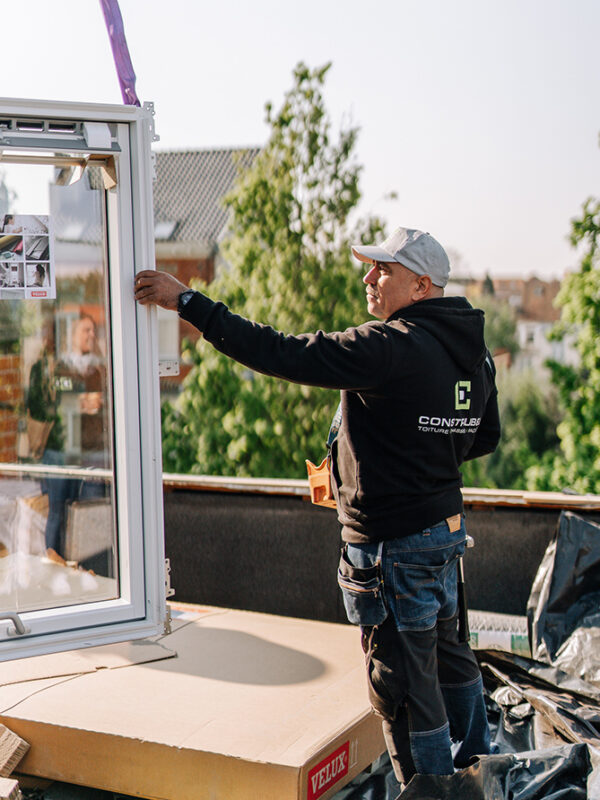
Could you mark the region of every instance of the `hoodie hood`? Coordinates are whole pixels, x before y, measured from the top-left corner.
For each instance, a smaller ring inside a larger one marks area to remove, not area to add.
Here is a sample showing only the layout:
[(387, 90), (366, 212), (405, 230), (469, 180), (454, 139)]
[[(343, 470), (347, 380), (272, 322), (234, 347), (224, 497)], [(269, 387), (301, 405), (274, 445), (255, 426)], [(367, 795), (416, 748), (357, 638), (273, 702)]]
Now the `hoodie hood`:
[(487, 353), (484, 337), (484, 314), (482, 310), (473, 308), (465, 297), (443, 297), (422, 301), (401, 309), (390, 317), (388, 321), (403, 320), (408, 324), (416, 325), (436, 338), (445, 348), (456, 363), (469, 372), (476, 372), (481, 366)]

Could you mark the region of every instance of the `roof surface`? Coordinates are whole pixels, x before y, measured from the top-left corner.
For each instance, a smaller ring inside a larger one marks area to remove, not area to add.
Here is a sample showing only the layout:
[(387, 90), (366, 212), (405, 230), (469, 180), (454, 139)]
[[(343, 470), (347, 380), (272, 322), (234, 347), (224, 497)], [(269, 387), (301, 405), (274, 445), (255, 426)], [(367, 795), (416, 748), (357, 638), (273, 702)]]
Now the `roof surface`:
[(173, 242), (198, 242), (215, 243), (224, 229), (227, 219), (227, 212), (222, 205), (222, 199), (233, 186), (240, 170), (251, 166), (260, 148), (167, 151), (156, 151), (156, 181), (154, 185), (154, 215), (156, 240)]

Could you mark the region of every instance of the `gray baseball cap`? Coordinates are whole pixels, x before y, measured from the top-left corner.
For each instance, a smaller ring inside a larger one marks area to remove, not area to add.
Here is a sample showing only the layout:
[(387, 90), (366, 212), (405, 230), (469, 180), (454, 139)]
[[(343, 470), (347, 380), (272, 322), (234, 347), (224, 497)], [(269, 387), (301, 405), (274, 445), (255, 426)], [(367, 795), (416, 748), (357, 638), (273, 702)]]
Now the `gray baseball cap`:
[(357, 259), (364, 262), (398, 262), (413, 272), (419, 275), (428, 275), (436, 286), (445, 287), (449, 279), (450, 269), (449, 259), (444, 249), (435, 238), (428, 233), (418, 230), (399, 227), (386, 239), (379, 245), (372, 245), (368, 246), (358, 245), (352, 246), (352, 252)]

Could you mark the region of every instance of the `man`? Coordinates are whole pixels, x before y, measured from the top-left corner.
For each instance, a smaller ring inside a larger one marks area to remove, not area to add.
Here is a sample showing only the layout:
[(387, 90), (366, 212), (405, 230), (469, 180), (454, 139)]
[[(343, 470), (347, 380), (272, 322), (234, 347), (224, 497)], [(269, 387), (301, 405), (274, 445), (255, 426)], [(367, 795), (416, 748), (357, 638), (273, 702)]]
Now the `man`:
[[(500, 434), (493, 364), (484, 344), (482, 311), (473, 309), (464, 298), (443, 297), (449, 274), (448, 255), (430, 234), (400, 227), (379, 246), (353, 246), (354, 255), (369, 266), (365, 279), (368, 311), (379, 319), (342, 332), (289, 336), (234, 315), (223, 305), (188, 289), (168, 274), (145, 270), (136, 277), (135, 297), (141, 304), (154, 303), (179, 311), (181, 317), (193, 323), (216, 349), (253, 369), (291, 381), (341, 390), (341, 421), (332, 445), (332, 485), (345, 544), (338, 577), (350, 620), (361, 625), (371, 703), (383, 719), (384, 734), (398, 781), (406, 783), (414, 773), (448, 774), (467, 764), (474, 755), (489, 752), (489, 734), (478, 665), (467, 643), (460, 641), (457, 619), (457, 562), (464, 550), (466, 538), (459, 467), (463, 461), (495, 450)], [(460, 744), (451, 752), (451, 738)]]

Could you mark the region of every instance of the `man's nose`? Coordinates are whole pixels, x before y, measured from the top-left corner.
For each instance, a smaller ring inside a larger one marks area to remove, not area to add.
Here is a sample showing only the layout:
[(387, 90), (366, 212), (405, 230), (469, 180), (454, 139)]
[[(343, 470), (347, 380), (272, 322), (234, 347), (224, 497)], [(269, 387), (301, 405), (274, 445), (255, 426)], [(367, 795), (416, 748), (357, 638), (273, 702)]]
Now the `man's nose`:
[(362, 281), (366, 284), (376, 283), (377, 278), (376, 277), (376, 265), (372, 264), (370, 269), (364, 277)]

